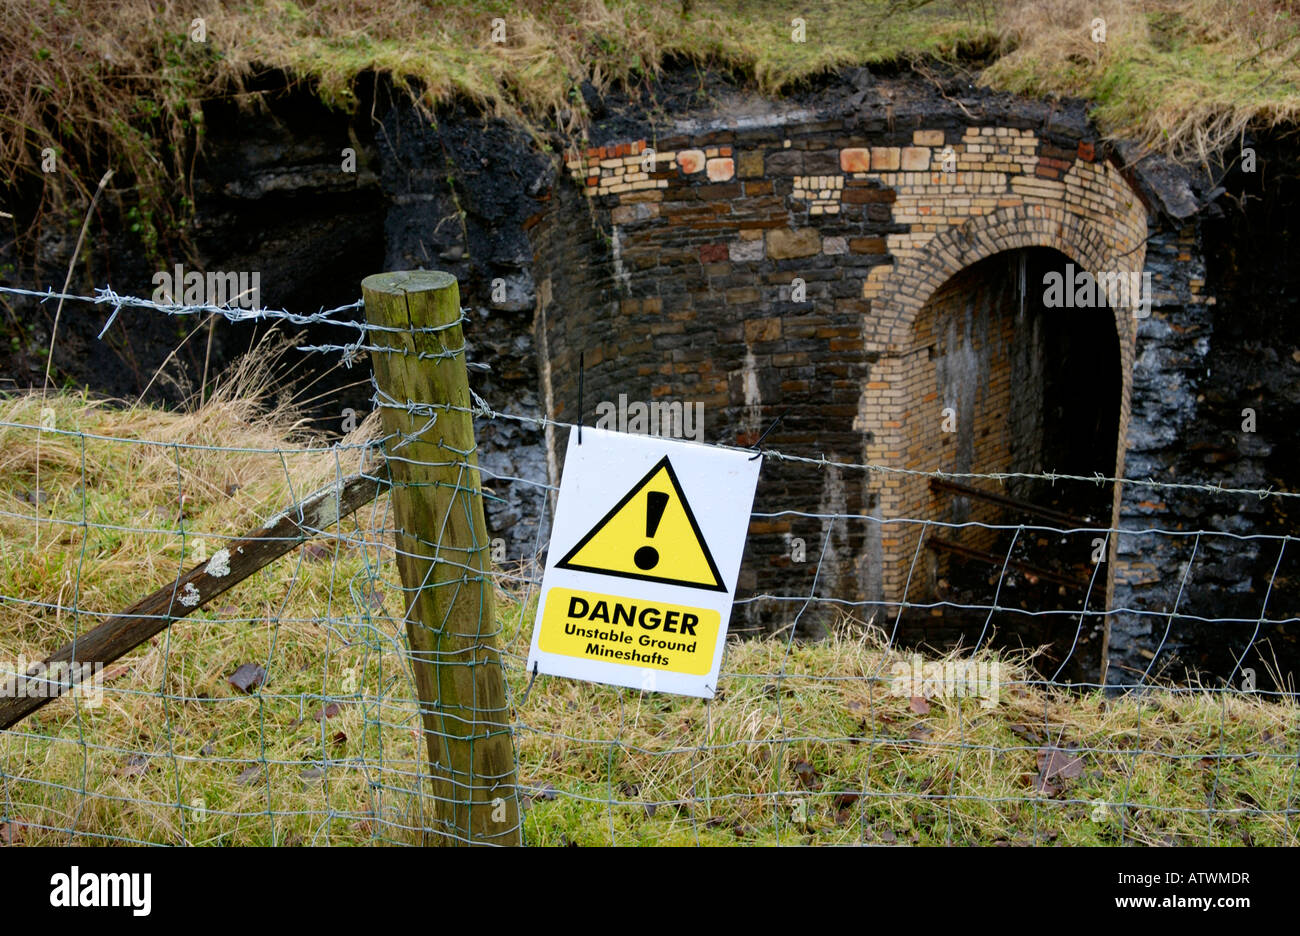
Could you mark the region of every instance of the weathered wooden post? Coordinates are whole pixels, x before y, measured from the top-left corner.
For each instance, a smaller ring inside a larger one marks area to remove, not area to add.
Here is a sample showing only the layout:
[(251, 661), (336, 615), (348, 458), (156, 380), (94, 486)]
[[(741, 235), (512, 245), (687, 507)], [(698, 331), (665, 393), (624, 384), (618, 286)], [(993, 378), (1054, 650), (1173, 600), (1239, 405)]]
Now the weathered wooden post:
[(396, 526), (397, 563), (405, 594), (406, 622), (439, 816), (449, 843), (520, 844), (520, 834), (514, 753), (498, 646), (489, 553), (472, 421), (457, 280), (446, 272), (413, 271), (369, 275), (362, 284), (370, 345), (394, 350), (371, 352), (381, 403)]

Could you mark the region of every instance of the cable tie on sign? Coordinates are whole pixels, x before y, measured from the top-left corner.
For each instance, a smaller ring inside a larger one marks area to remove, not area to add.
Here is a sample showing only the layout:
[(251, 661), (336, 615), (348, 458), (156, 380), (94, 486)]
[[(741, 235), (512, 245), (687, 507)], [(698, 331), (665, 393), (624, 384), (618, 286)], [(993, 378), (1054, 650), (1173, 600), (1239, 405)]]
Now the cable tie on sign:
[(764, 432), (760, 436), (752, 448), (758, 452), (748, 460), (755, 460), (762, 456), (761, 446), (766, 437), (770, 434), (789, 412), (788, 406), (783, 412), (779, 414)]
[(517, 705), (522, 707), (526, 702), (528, 697), (532, 689), (538, 674), (538, 662), (534, 660), (534, 667), (528, 684)]
[(578, 423), (577, 427), (578, 433), (578, 445), (582, 445), (582, 432), (584, 413), (584, 384), (585, 362), (585, 352), (580, 351), (578, 389)]

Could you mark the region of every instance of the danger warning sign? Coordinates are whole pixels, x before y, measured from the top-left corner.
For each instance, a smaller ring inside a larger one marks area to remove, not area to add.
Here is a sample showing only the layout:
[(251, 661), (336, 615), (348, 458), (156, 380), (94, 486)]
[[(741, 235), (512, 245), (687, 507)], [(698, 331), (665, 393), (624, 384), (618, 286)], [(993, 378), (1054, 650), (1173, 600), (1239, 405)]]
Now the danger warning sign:
[(556, 566), (561, 568), (720, 591), (727, 591), (669, 459), (666, 455), (589, 531)]
[(637, 688), (708, 697), (714, 693), (761, 460), (745, 453), (681, 441), (584, 428), (582, 445), (571, 432), (528, 666), (528, 670)]

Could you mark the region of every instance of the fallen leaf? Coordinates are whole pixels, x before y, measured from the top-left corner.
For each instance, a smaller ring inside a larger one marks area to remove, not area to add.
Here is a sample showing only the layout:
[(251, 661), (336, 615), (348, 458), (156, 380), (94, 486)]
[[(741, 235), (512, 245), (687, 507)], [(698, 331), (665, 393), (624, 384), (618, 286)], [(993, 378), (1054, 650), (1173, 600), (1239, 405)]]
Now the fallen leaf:
[(316, 542), (310, 542), (303, 549), (304, 557), (309, 561), (323, 562), (332, 558), (334, 552), (329, 546), (324, 543)]
[(1058, 784), (1047, 778), (1041, 772), (1033, 777), (1032, 787), (1034, 791), (1050, 797), (1054, 797), (1060, 794), (1062, 787)]
[(258, 764), (248, 768), (241, 772), (235, 780), (242, 785), (251, 785), (259, 781), (263, 775), (262, 765)]
[(909, 706), (912, 712), (921, 715), (929, 714), (931, 707), (929, 702), (922, 696), (912, 696), (910, 700)]
[(228, 682), (236, 688), (247, 693), (257, 688), (263, 684), (268, 673), (261, 665), (253, 663), (243, 663), (228, 678)]
[(920, 741), (927, 740), (933, 733), (932, 729), (923, 725), (916, 725), (909, 731), (908, 740)]
[(339, 731), (332, 737), (332, 743), (337, 746), (345, 744), (347, 740), (347, 736), (345, 732)]
[(126, 764), (120, 772), (120, 776), (127, 777), (140, 776), (146, 773), (148, 769), (149, 756), (144, 754), (133, 754), (128, 757)]
[(6, 821), (8, 822), (0, 822), (0, 846), (21, 844), (22, 839), (20, 834), (21, 824)]
[(1072, 746), (1065, 749), (1046, 747), (1040, 748), (1036, 756), (1039, 772), (1033, 779), (1032, 786), (1035, 791), (1051, 797), (1059, 795), (1064, 789), (1066, 780), (1078, 778), (1083, 772), (1083, 755), (1079, 753)]
[(837, 811), (846, 809), (856, 803), (860, 799), (859, 794), (844, 792), (836, 795), (833, 800), (833, 806)]
[(309, 782), (320, 779), (324, 776), (324, 772), (321, 768), (313, 767), (301, 771), (299, 775), (300, 779), (305, 782)]
[(1083, 756), (1074, 750), (1045, 747), (1037, 751), (1037, 764), (1041, 775), (1047, 779), (1075, 779), (1083, 774)]
[(539, 799), (545, 801), (551, 801), (555, 799), (557, 795), (555, 787), (548, 782), (537, 788), (526, 788), (526, 796), (531, 799)]
[(340, 706), (336, 703), (332, 702), (318, 710), (313, 717), (317, 722), (334, 717), (340, 713)]
[(802, 786), (807, 789), (815, 789), (821, 785), (817, 780), (816, 770), (811, 763), (806, 760), (800, 759), (793, 766), (794, 773)]
[(382, 612), (386, 614), (387, 612), (377, 586), (373, 586), (365, 591), (366, 603), (374, 610)]
[(1041, 738), (1034, 730), (1023, 724), (1016, 724), (1008, 725), (1008, 729), (1014, 734), (1026, 741), (1035, 744), (1041, 743)]

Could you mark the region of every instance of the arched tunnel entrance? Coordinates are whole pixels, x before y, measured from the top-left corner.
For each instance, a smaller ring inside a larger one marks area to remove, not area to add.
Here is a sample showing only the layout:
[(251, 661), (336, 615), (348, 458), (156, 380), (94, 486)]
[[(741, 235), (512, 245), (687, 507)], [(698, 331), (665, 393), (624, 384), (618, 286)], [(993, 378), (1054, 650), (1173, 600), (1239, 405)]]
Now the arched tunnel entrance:
[[(907, 566), (897, 641), (939, 647), (985, 645), (1048, 647), (1046, 663), (1054, 670), (1071, 655), (1086, 595), (1093, 610), (1104, 608), (1106, 573), (1094, 574), (1102, 549), (1095, 543), (1112, 524), (1113, 484), (1045, 481), (1016, 475), (1060, 474), (1111, 477), (1115, 471), (1122, 397), (1121, 358), (1113, 311), (1105, 305), (1063, 307), (1044, 287), (1058, 274), (1066, 284), (1079, 275), (1069, 258), (1054, 249), (1037, 247), (1003, 251), (964, 268), (935, 290), (913, 320), (907, 369), (902, 466), (917, 472), (944, 472), (953, 478), (905, 474), (896, 554)], [(1095, 675), (1095, 660), (1070, 660), (1065, 675)], [(1100, 619), (1083, 621), (1090, 632)]]

